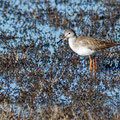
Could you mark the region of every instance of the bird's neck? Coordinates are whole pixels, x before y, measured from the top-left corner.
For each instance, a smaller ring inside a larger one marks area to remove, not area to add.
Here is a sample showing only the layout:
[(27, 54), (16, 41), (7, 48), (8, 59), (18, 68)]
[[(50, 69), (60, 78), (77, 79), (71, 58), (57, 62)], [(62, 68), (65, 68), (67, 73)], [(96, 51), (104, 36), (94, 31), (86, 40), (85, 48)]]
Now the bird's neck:
[(73, 48), (76, 42), (76, 36), (72, 36), (74, 37), (69, 38), (69, 45), (72, 49)]

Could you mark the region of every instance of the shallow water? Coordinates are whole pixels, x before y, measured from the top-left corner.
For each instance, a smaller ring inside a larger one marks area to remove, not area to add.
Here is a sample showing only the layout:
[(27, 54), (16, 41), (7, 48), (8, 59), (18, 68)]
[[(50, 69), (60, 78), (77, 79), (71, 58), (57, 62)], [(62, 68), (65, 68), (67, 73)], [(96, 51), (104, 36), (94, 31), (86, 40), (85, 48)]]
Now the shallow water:
[(66, 29), (70, 28), (74, 29), (77, 35), (89, 36), (106, 41), (120, 43), (120, 1), (113, 1), (106, 2), (94, 0), (89, 1), (85, 0), (80, 1), (76, 0), (70, 0), (72, 1), (64, 0), (61, 1), (57, 0), (45, 0), (42, 2), (35, 0), (36, 1), (28, 0), (15, 0), (7, 1), (0, 1), (0, 109), (2, 118), (10, 117), (16, 119), (64, 119), (103, 119), (119, 119), (120, 83), (119, 79), (120, 77), (120, 47), (118, 46), (100, 52), (96, 54), (96, 77), (94, 78), (91, 70), (91, 77), (88, 73), (89, 61), (88, 57), (82, 57), (77, 55), (69, 48), (67, 39), (60, 44), (56, 44), (63, 36)]

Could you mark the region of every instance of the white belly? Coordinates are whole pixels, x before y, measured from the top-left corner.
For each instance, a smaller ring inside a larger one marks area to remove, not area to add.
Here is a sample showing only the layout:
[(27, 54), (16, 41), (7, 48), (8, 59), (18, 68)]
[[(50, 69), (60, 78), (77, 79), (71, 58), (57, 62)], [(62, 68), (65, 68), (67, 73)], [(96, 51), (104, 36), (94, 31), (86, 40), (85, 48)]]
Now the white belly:
[(88, 48), (84, 46), (79, 45), (75, 45), (73, 40), (75, 39), (70, 40), (72, 39), (69, 39), (69, 45), (72, 50), (79, 55), (83, 56), (87, 56), (92, 55), (95, 51)]
[(92, 50), (91, 50), (86, 47), (82, 47), (78, 48), (70, 48), (79, 55), (84, 56), (88, 56), (94, 53), (96, 51)]

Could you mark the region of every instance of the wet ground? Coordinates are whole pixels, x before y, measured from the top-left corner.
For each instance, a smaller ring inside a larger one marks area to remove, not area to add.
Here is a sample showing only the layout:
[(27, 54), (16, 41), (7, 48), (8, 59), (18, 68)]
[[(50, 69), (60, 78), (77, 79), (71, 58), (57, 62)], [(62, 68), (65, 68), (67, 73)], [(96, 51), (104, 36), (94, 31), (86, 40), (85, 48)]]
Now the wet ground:
[(63, 36), (66, 29), (71, 28), (75, 31), (77, 35), (90, 36), (104, 41), (120, 43), (120, 0), (111, 0), (105, 1), (99, 0), (89, 0), (91, 1), (83, 0), (44, 0), (41, 2), (37, 0), (1, 0), (0, 3), (0, 118), (3, 120), (17, 120), (21, 119), (38, 120), (42, 119), (49, 120), (57, 120), (61, 119), (70, 120), (120, 120), (120, 45), (100, 52), (95, 55), (96, 63), (96, 76), (94, 77), (88, 73), (89, 61), (89, 57), (81, 57), (76, 54), (69, 48), (67, 39), (59, 44), (56, 44)]

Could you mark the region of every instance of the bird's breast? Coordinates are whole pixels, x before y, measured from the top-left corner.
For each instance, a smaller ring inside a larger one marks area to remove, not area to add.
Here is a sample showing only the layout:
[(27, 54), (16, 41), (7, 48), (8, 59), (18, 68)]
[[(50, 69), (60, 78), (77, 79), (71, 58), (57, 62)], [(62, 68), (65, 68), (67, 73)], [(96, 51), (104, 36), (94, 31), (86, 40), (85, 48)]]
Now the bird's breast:
[(75, 43), (74, 41), (70, 40), (69, 41), (69, 45), (72, 50), (76, 53), (81, 56), (87, 56), (92, 55), (95, 51), (90, 49), (86, 46), (79, 45), (81, 44), (79, 43)]

